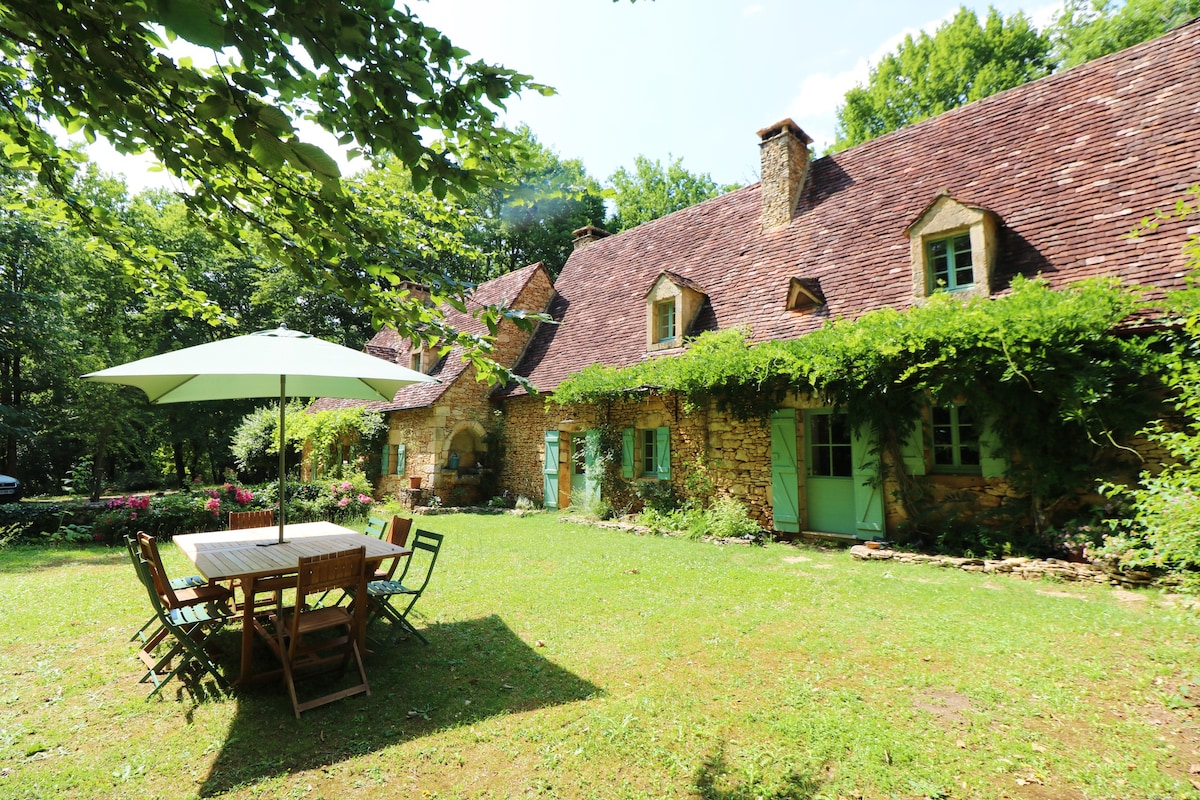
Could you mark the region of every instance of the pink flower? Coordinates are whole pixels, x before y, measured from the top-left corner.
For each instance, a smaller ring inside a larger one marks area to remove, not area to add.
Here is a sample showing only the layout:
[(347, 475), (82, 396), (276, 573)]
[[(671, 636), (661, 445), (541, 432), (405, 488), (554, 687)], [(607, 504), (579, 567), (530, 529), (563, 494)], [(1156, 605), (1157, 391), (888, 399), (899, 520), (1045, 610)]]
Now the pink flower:
[(220, 507), (220, 499), (213, 497), (206, 502), (205, 509), (215, 514), (219, 513)]
[(346, 481), (341, 482), (341, 491), (346, 492), (350, 492), (353, 488), (353, 483)]
[(368, 504), (372, 503), (372, 498), (364, 494), (360, 493), (357, 498), (358, 502), (362, 504)]
[(243, 488), (239, 488), (236, 490), (235, 497), (236, 501), (241, 505), (248, 505), (253, 499), (253, 495), (251, 491)]
[(345, 507), (351, 502), (349, 497), (343, 497), (338, 501), (338, 505), (341, 509)]

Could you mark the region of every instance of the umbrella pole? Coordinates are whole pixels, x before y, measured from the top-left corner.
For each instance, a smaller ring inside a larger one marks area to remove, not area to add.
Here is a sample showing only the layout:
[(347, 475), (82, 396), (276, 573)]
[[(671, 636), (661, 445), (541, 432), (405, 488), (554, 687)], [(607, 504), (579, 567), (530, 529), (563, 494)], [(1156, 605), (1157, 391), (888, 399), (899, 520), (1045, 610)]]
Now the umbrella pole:
[(284, 536), (284, 531), (286, 511), (285, 484), (285, 413), (286, 377), (280, 374), (280, 408), (279, 431), (279, 463), (278, 490), (277, 495), (279, 532), (277, 541), (260, 543), (260, 546), (267, 546), (285, 543)]
[(286, 514), (285, 479), (285, 421), (286, 375), (280, 374), (280, 383), (279, 460), (279, 489), (278, 493), (279, 511), (279, 527), (278, 544), (284, 543), (284, 530)]

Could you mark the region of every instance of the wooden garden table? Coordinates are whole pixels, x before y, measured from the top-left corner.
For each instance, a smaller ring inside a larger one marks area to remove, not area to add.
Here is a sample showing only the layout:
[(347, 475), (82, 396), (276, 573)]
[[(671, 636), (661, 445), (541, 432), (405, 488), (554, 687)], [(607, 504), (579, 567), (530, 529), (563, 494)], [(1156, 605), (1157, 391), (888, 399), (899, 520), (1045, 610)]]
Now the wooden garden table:
[[(263, 591), (269, 578), (271, 588), (295, 583), (300, 557), (327, 554), (364, 546), (368, 574), (387, 558), (411, 555), (410, 550), (329, 522), (312, 522), (285, 525), (285, 543), (277, 544), (279, 529), (277, 525), (267, 527), (205, 532), (174, 536), (173, 541), (207, 581), (240, 580), (245, 595), (242, 610), (243, 625), (239, 685), (273, 677), (275, 673), (253, 674), (252, 663), (254, 635), (259, 624), (255, 617), (254, 602), (256, 591)], [(356, 632), (360, 648), (365, 646), (365, 628), (360, 614)]]

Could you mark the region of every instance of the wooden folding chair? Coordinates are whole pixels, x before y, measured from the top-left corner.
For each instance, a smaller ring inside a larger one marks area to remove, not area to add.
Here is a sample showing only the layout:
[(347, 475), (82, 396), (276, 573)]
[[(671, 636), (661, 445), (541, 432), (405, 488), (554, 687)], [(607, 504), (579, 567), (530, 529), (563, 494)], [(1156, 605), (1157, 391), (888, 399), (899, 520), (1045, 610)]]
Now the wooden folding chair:
[[(367, 586), (366, 594), (370, 606), (368, 624), (380, 617), (388, 619), (398, 629), (390, 641), (394, 641), (407, 633), (413, 634), (424, 644), (428, 644), (427, 640), (406, 618), (427, 587), (439, 554), (444, 535), (417, 529), (412, 544), (413, 555), (404, 561), (404, 568), (399, 577), (393, 580), (390, 573), (385, 580), (372, 580)], [(408, 578), (415, 560), (419, 560), (423, 565), (418, 575)], [(394, 598), (408, 598), (402, 609), (398, 606), (404, 599), (393, 605)]]
[[(147, 592), (159, 629), (137, 653), (147, 670), (139, 682), (149, 682), (154, 686), (147, 698), (155, 696), (169, 680), (193, 665), (213, 679), (221, 692), (229, 693), (231, 687), (205, 649), (209, 640), (229, 618), (218, 604), (200, 601), (171, 608), (164, 603), (157, 587), (170, 582), (158, 571), (159, 566), (143, 557), (139, 541), (129, 538), (127, 544), (137, 575)], [(154, 651), (165, 644), (165, 650), (159, 654)]]
[[(412, 518), (397, 516), (392, 517), (390, 522), (376, 517), (371, 517), (364, 532), (368, 535), (376, 535), (380, 538), (399, 547), (405, 547), (413, 522)], [(390, 580), (402, 559), (408, 558), (408, 556), (399, 556), (384, 560), (389, 562), (385, 570), (382, 562), (372, 575), (368, 576), (368, 582), (380, 580)], [(351, 593), (343, 592), (335, 604), (340, 605), (347, 599), (352, 597)], [(319, 599), (318, 603), (325, 604), (327, 593)]]
[[(149, 573), (154, 581), (154, 588), (162, 604), (169, 610), (205, 604), (215, 604), (221, 607), (221, 613), (227, 612), (233, 597), (232, 588), (204, 582), (197, 584), (189, 578), (179, 582), (170, 580), (163, 566), (155, 537), (143, 531), (138, 531), (136, 538), (140, 558), (152, 565)], [(153, 650), (167, 634), (161, 627), (152, 636), (143, 637), (143, 651)], [(147, 626), (143, 627), (136, 636), (141, 636)]]
[[(181, 590), (204, 586), (207, 582), (201, 575), (191, 575), (169, 579), (169, 584), (177, 593)], [(146, 633), (157, 621), (157, 615), (151, 614), (144, 624), (130, 637), (130, 641), (140, 640), (142, 644), (146, 644), (151, 638), (159, 635), (161, 631), (161, 626), (152, 634)], [(125, 537), (127, 546), (133, 565), (137, 568), (140, 556), (138, 543), (135, 537)]]
[[(308, 608), (305, 600), (310, 596), (339, 588), (363, 594), (366, 586), (365, 546), (336, 553), (300, 558), (296, 587), (296, 606), (270, 615), (283, 667), (284, 680), (289, 692), (297, 720), (303, 711), (360, 693), (371, 694), (356, 636), (362, 612), (337, 606)], [(343, 672), (352, 657), (358, 669), (359, 684), (302, 702), (297, 695), (296, 678), (316, 671), (324, 672), (334, 665)]]
[[(393, 516), (387, 529), (386, 536), (382, 537), (389, 543), (399, 547), (405, 547), (413, 524), (413, 519), (408, 517)], [(369, 579), (370, 581), (391, 580), (401, 560), (409, 558), (406, 556), (399, 556), (386, 560), (390, 562), (385, 570), (382, 562)]]
[(274, 524), (274, 514), (272, 509), (229, 513), (228, 530), (241, 530), (250, 528), (267, 527)]

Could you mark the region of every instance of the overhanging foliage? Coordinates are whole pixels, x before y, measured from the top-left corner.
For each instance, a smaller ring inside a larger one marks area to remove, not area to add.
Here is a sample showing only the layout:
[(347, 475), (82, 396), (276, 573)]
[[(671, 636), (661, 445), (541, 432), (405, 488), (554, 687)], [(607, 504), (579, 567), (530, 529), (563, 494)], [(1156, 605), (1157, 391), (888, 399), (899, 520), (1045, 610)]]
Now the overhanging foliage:
[(680, 395), (691, 408), (710, 402), (740, 419), (765, 418), (791, 392), (814, 395), (870, 429), (878, 450), (891, 454), (890, 462), (903, 470), (901, 447), (928, 402), (966, 401), (974, 406), (1012, 459), (1008, 476), (1013, 485), (1033, 498), (1036, 520), (1038, 508), (1088, 485), (1094, 477), (1094, 460), (1143, 425), (1154, 414), (1158, 357), (1149, 338), (1113, 334), (1121, 323), (1144, 308), (1140, 293), (1115, 279), (1090, 279), (1055, 291), (1045, 280), (1016, 278), (1004, 296), (964, 300), (943, 292), (908, 310), (879, 309), (854, 320), (839, 320), (799, 339), (751, 345), (747, 331), (731, 330), (699, 336), (684, 355), (617, 369), (593, 365), (563, 382), (549, 399), (558, 404), (603, 403), (635, 398), (648, 389)]

